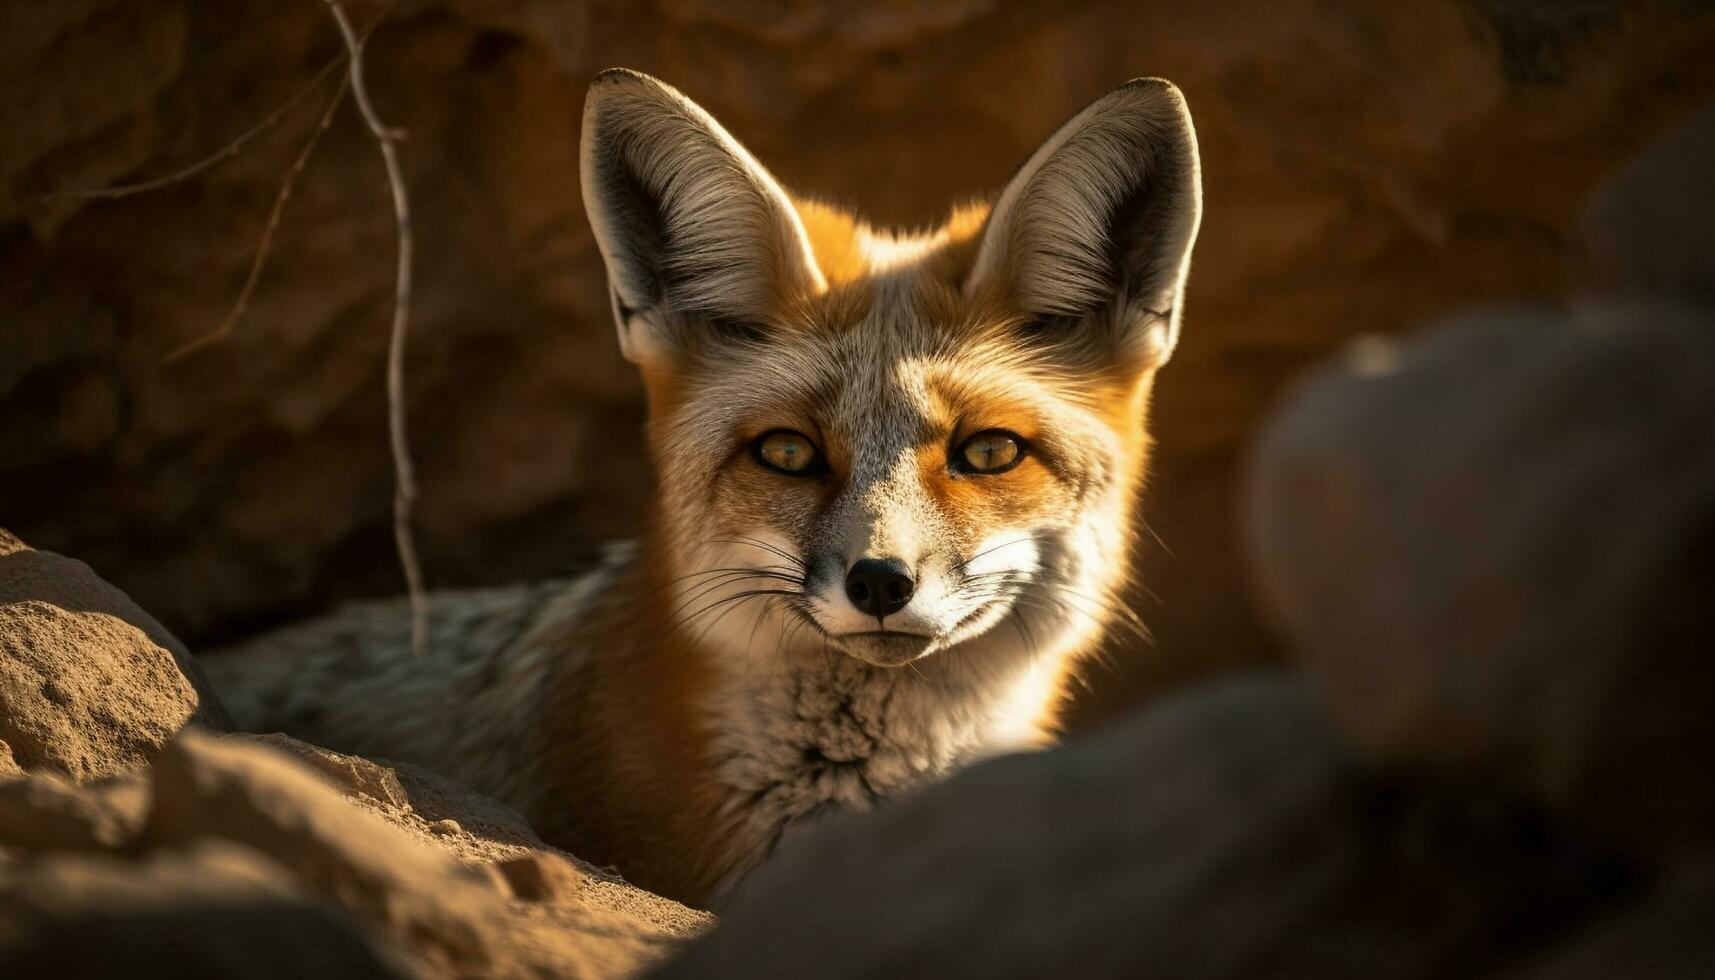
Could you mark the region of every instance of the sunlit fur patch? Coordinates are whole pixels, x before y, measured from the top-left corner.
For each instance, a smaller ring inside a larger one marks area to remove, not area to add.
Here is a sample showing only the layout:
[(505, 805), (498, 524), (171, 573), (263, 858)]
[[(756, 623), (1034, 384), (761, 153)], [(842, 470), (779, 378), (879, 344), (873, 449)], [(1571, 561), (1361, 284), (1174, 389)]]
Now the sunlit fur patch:
[(956, 207), (940, 227), (917, 234), (876, 228), (846, 212), (815, 200), (800, 198), (793, 201), (815, 259), (830, 284), (836, 287), (912, 265), (933, 266), (928, 271), (950, 283), (957, 282), (969, 270), (989, 208), (988, 202), (974, 202)]
[[(900, 263), (878, 271), (862, 227), (829, 213), (807, 223), (817, 255), (831, 267), (829, 291), (775, 311), (754, 340), (695, 345), (662, 392), (651, 382), (652, 403), (669, 409), (651, 422), (654, 451), (668, 495), (661, 514), (681, 578), (674, 610), (689, 632), (726, 656), (759, 667), (812, 650), (832, 649), (890, 666), (903, 648), (922, 670), (982, 639), (981, 657), (997, 662), (1086, 645), (1098, 631), (1126, 567), (1131, 491), (1148, 453), (1143, 419), (1149, 376), (1115, 353), (1024, 334), (1020, 316), (992, 298), (962, 296), (956, 285), (966, 241), (944, 230), (892, 248)], [(861, 557), (898, 557), (912, 570), (916, 591), (907, 607), (880, 620), (857, 609), (844, 591), (846, 569)], [(809, 435), (830, 469), (822, 478), (791, 477), (758, 466), (747, 447), (774, 428)], [(1029, 458), (1002, 474), (956, 473), (948, 461), (964, 438), (993, 427), (1020, 435)], [(922, 637), (920, 646), (859, 636), (882, 630)], [(842, 233), (851, 250), (836, 252)]]

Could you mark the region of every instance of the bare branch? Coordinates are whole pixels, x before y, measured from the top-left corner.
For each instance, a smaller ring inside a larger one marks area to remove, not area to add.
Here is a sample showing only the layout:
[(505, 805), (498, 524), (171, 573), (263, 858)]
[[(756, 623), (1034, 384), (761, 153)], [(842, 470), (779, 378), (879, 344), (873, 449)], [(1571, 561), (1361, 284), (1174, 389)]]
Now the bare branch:
[(392, 196), (398, 235), (397, 275), (387, 370), (390, 434), (395, 476), (393, 518), (395, 541), (408, 592), (411, 611), (411, 637), (413, 653), (422, 657), (426, 648), (426, 603), (419, 561), (410, 527), (411, 510), (417, 490), (407, 435), (403, 366), (411, 293), (413, 249), (409, 201), (395, 146), (400, 134), (383, 124), (370, 99), (364, 75), (363, 46), (365, 40), (353, 28), (339, 0), (325, 0), (345, 40), (350, 60), (349, 83), (357, 106), (380, 147)]
[[(213, 153), (172, 173), (140, 182), (103, 188), (55, 191), (23, 198), (19, 203), (26, 205), (56, 200), (113, 200), (164, 188), (189, 179), (234, 156), (252, 139), (270, 128), (316, 90), (350, 58), (349, 47), (327, 62), (308, 83), (263, 118)], [(363, 28), (360, 38), (366, 38), (391, 10), (394, 3), (390, 4)]]
[(297, 181), (304, 171), (320, 140), (329, 127), (348, 90), (350, 78), (342, 78), (334, 95), (326, 107), (318, 124), (284, 176), (267, 219), (245, 282), (232, 307), (217, 327), (175, 348), (163, 357), (163, 363), (172, 363), (212, 344), (226, 339), (246, 314), (253, 294), (258, 285), (284, 211)]
[(238, 153), (250, 140), (270, 128), (316, 90), (345, 63), (348, 53), (342, 52), (321, 68), (311, 81), (259, 121), (212, 154), (170, 174), (136, 183), (100, 188), (48, 192), (25, 199), (24, 204), (58, 200), (118, 199), (163, 188), (189, 179)]

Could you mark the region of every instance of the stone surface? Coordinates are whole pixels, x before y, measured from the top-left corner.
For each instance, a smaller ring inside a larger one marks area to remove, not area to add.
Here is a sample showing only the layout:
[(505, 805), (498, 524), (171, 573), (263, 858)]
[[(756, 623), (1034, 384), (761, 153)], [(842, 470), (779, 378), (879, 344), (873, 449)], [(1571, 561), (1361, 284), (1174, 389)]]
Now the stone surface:
[[(42, 603), (83, 620), (99, 619), (102, 624), (111, 625), (115, 634), (128, 633), (127, 624), (143, 635), (130, 642), (140, 648), (151, 645), (166, 651), (194, 690), (194, 720), (208, 727), (230, 728), (230, 721), (203, 674), (201, 666), (178, 639), (131, 598), (99, 577), (86, 563), (51, 552), (33, 549), (9, 531), (0, 527), (0, 620), (8, 617), (6, 610), (19, 603)], [(44, 635), (42, 642), (52, 642)], [(21, 608), (13, 611), (25, 615)]]
[[(436, 833), (435, 826), (453, 818), (426, 819), (408, 806), (364, 795), (371, 807), (355, 807), (334, 788), (281, 756), (238, 739), (220, 740), (189, 731), (170, 746), (155, 767), (155, 799), (146, 835), (156, 846), (172, 846), (208, 837), (237, 841), (288, 867), (311, 890), (330, 897), (369, 926), (407, 947), (421, 969), (437, 974), (533, 975), (556, 974), (591, 976), (629, 972), (699, 928), (700, 917), (663, 900), (634, 895), (628, 909), (614, 902), (558, 902), (545, 912), (539, 904), (513, 906), (505, 877), (488, 863), (468, 859), (487, 850), (483, 841), (463, 830)], [(307, 749), (334, 762), (321, 770), (342, 769), (355, 775), (350, 788), (404, 784), (367, 771), (381, 768), (358, 759)], [(635, 915), (639, 904), (654, 916)]]
[[(1166, 548), (1147, 547), (1136, 601), (1160, 647), (1115, 658), (1134, 683), (1093, 685), (1135, 696), (1168, 677), (1262, 654), (1270, 647), (1245, 603), (1233, 524), (1236, 451), (1283, 381), (1355, 332), (1394, 329), (1486, 299), (1558, 294), (1568, 282), (1563, 257), (1584, 197), (1608, 171), (1715, 92), (1715, 13), (1707, 5), (1583, 0), (1572, 10), (1496, 0), (1381, 5), (1285, 0), (1245, 11), (1199, 2), (835, 2), (430, 0), (395, 7), (368, 47), (372, 89), (383, 117), (410, 132), (402, 151), (413, 191), (419, 265), (408, 388), (423, 491), (418, 525), (431, 582), (461, 584), (541, 575), (643, 522), (648, 477), (637, 443), (641, 390), (616, 353), (599, 267), (575, 189), (577, 116), (587, 78), (614, 63), (658, 73), (703, 101), (791, 185), (857, 206), (884, 223), (924, 223), (955, 199), (995, 190), (1035, 143), (1090, 98), (1135, 74), (1170, 76), (1187, 92), (1203, 143), (1208, 205), (1180, 351), (1158, 389), (1159, 454), (1146, 519)], [(399, 590), (387, 525), (391, 491), (381, 384), (394, 236), (375, 146), (349, 110), (339, 116), (295, 191), (249, 314), (229, 341), (170, 365), (161, 356), (222, 320), (239, 289), (278, 183), (314, 122), (325, 87), (233, 156), (183, 185), (113, 201), (38, 196), (167, 174), (218, 149), (300, 89), (339, 49), (322, 3), (70, 0), (16, 6), (0, 45), (0, 414), (35, 424), (0, 428), (0, 518), (40, 545), (83, 556), (189, 640), (221, 639), (340, 598)], [(352, 0), (359, 22), (380, 7)]]
[(85, 564), (28, 547), (8, 532), (0, 540), (0, 746), (0, 769), (45, 769), (82, 780), (140, 768), (187, 723), (222, 725), (227, 720), (183, 645), (125, 595), (95, 576)]
[(207, 837), (234, 840), (290, 868), (311, 887), (332, 897), (364, 919), (399, 934), (416, 936), (438, 957), (476, 967), (484, 965), (485, 953), (469, 914), (499, 894), (494, 881), (468, 869), (446, 854), (402, 845), (399, 833), (377, 817), (347, 805), (337, 792), (292, 763), (265, 752), (248, 751), (241, 745), (188, 733), (171, 744), (154, 766), (154, 803), (146, 833), (154, 844), (171, 847)]
[(1505, 781), (1600, 825), (1600, 833), (1636, 855), (1653, 855), (1715, 844), (1715, 790), (1702, 775), (1715, 744), (1715, 678), (1707, 654), (1715, 634), (1709, 599), (1715, 586), (1715, 310), (1646, 304), (1589, 304), (1565, 314), (1520, 312), (1475, 316), (1397, 347), (1377, 341), (1314, 378), (1269, 429), (1254, 460), (1250, 526), (1262, 584), (1341, 728), (1381, 761)]
[(1060, 751), (989, 762), (863, 818), (839, 819), (763, 868), (711, 934), (652, 975), (662, 980), (743, 976), (890, 977), (1473, 977), (1577, 923), (1610, 894), (1614, 882), (1567, 841), (1506, 797), (1424, 784), (1401, 786), (1372, 782), (1351, 767), (1310, 698), (1294, 684), (1258, 679), (1202, 689), (1163, 702), (1117, 728)]
[(109, 856), (53, 855), (0, 875), (0, 904), (6, 911), (0, 933), (0, 976), (82, 978), (166, 976), (220, 980), (256, 978), (358, 978), (407, 976), (403, 963), (365, 937), (350, 920), (296, 886), (288, 871), (251, 850), (219, 842), (200, 842), (186, 849), (131, 861)]
[(418, 769), (399, 774), (388, 767), (274, 736), (222, 736), (188, 729), (167, 745), (148, 774), (80, 784), (37, 772), (0, 786), (0, 972), (58, 963), (51, 976), (100, 975), (136, 948), (143, 966), (182, 956), (188, 976), (376, 975), (613, 977), (634, 974), (708, 926), (708, 916), (653, 896), (542, 844), (519, 816), (499, 804)]
[(139, 630), (111, 617), (73, 613), (46, 603), (27, 601), (0, 606), (0, 732), (19, 764), (26, 768), (47, 768), (81, 779), (133, 769), (145, 764), (194, 715), (195, 695), (167, 652), (148, 642)]
[(81, 851), (121, 850), (133, 843), (140, 833), (149, 805), (149, 790), (143, 775), (132, 773), (78, 785), (47, 771), (0, 783), (0, 841), (8, 846), (32, 850)]

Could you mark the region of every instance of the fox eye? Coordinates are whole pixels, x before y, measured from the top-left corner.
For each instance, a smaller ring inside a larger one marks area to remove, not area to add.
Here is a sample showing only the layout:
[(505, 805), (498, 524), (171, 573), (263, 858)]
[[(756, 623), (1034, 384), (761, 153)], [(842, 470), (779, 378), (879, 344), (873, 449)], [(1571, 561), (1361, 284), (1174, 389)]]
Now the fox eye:
[(1023, 457), (1022, 438), (1003, 430), (986, 430), (971, 437), (961, 445), (954, 460), (955, 468), (969, 473), (992, 474), (1003, 472), (1015, 466)]
[(813, 471), (818, 458), (817, 450), (809, 438), (797, 432), (786, 430), (775, 430), (764, 435), (754, 444), (753, 451), (756, 459), (764, 466), (786, 474), (799, 476), (810, 475)]

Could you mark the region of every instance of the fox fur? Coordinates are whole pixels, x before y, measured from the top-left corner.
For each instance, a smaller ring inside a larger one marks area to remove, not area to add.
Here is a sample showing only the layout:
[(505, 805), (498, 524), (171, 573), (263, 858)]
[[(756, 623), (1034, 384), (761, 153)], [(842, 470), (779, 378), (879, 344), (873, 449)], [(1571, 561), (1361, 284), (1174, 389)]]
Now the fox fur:
[[(404, 601), (364, 604), (260, 638), (206, 660), (218, 692), (244, 728), (284, 731), (339, 750), (421, 763), (518, 807), (549, 841), (619, 870), (638, 885), (692, 903), (709, 903), (806, 822), (833, 808), (863, 809), (977, 759), (1051, 741), (1068, 676), (1127, 612), (1115, 598), (1128, 579), (1133, 508), (1149, 455), (1146, 419), (1153, 377), (1173, 351), (1202, 198), (1195, 132), (1180, 91), (1162, 79), (1134, 79), (1095, 101), (1047, 139), (992, 203), (956, 208), (941, 227), (913, 234), (877, 230), (838, 208), (792, 196), (714, 119), (671, 86), (618, 68), (596, 76), (583, 110), (582, 199), (607, 267), (620, 349), (639, 368), (650, 408), (646, 440), (659, 484), (644, 540), (610, 547), (594, 570), (558, 581), (431, 595), (427, 655), (412, 656)], [(852, 580), (862, 559), (882, 562), (900, 609), (876, 605)], [(789, 473), (769, 461), (812, 457), (812, 466)], [(970, 460), (1011, 459), (1004, 469), (972, 470)]]

